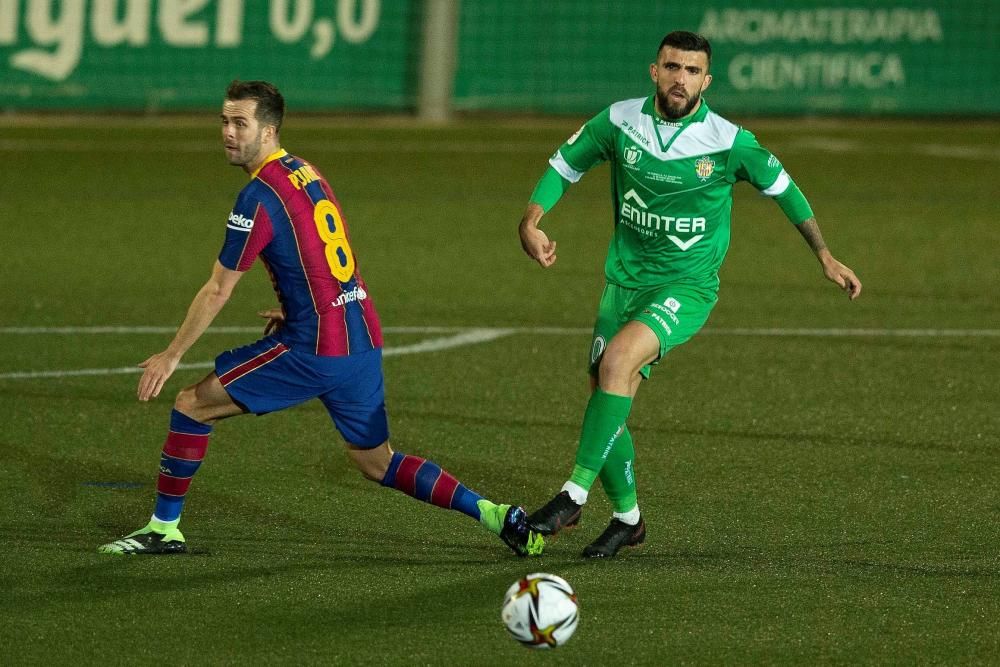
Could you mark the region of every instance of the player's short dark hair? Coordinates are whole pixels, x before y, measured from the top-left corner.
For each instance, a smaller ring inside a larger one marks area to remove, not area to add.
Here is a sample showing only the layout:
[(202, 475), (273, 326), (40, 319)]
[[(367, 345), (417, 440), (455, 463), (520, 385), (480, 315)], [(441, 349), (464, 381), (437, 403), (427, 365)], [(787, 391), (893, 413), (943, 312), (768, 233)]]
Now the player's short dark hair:
[(674, 31), (669, 33), (663, 38), (657, 51), (657, 57), (663, 48), (668, 46), (677, 49), (687, 51), (700, 51), (705, 53), (707, 57), (709, 69), (711, 65), (712, 53), (710, 42), (703, 36), (694, 32), (684, 31)]
[(285, 110), (284, 98), (274, 85), (265, 81), (246, 81), (234, 80), (229, 85), (226, 92), (226, 99), (234, 101), (251, 99), (257, 102), (255, 117), (264, 124), (272, 125), (280, 132)]

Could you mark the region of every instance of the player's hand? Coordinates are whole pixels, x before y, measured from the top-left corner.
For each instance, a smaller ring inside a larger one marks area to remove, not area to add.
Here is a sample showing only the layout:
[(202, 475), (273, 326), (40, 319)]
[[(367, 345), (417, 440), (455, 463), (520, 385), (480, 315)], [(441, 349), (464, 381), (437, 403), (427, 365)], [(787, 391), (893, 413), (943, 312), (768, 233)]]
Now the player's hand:
[(137, 392), (138, 399), (144, 402), (157, 397), (165, 383), (175, 370), (181, 359), (167, 351), (164, 351), (153, 355), (139, 365), (144, 371), (139, 381)]
[(543, 268), (547, 268), (556, 262), (556, 242), (550, 240), (543, 231), (532, 225), (522, 224), (519, 228), (520, 237), (522, 248), (528, 256), (538, 262)]
[(281, 308), (272, 308), (257, 313), (259, 317), (267, 319), (268, 321), (264, 329), (265, 336), (278, 331), (284, 323), (285, 319), (285, 314)]
[(823, 257), (822, 264), (825, 275), (828, 279), (840, 286), (848, 295), (849, 299), (853, 301), (860, 295), (862, 288), (862, 284), (853, 271), (845, 265), (831, 256)]

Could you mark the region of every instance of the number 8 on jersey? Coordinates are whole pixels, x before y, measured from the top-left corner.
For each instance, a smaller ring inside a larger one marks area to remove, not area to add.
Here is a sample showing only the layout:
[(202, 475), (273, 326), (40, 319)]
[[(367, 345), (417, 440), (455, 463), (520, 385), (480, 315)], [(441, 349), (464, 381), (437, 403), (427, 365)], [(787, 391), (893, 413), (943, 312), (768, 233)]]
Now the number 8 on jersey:
[(320, 237), (326, 245), (325, 253), (332, 275), (343, 283), (349, 282), (355, 272), (355, 260), (346, 236), (346, 229), (339, 211), (331, 201), (323, 199), (317, 202), (314, 211), (314, 221)]

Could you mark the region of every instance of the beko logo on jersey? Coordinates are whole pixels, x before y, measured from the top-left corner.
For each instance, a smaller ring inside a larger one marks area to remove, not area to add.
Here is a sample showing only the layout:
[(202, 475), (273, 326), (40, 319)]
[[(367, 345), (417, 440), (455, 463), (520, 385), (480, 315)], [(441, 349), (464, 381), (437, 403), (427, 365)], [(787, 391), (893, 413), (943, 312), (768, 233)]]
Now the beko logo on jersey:
[(239, 231), (249, 231), (252, 229), (254, 222), (252, 218), (248, 218), (235, 212), (231, 212), (228, 218), (227, 227)]
[(367, 297), (367, 292), (363, 289), (356, 286), (351, 290), (340, 294), (337, 299), (331, 302), (332, 306), (337, 307), (342, 306), (348, 303), (358, 301), (364, 301)]

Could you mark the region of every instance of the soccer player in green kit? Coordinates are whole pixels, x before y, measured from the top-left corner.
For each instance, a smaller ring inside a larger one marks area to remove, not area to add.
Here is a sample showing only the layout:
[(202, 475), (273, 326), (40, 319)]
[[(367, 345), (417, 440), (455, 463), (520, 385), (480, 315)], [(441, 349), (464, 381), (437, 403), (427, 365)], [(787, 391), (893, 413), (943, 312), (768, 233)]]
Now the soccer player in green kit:
[(614, 228), (605, 265), (606, 284), (599, 306), (590, 357), (591, 396), (587, 405), (573, 471), (558, 495), (528, 517), (529, 526), (543, 534), (553, 534), (578, 522), (594, 481), (599, 478), (615, 510), (608, 528), (582, 552), (584, 557), (614, 557), (622, 547), (641, 544), (647, 532), (637, 502), (634, 472), (634, 445), (626, 423), (638, 386), (668, 351), (690, 339), (704, 324), (717, 300), (719, 269), (729, 245), (733, 185), (746, 180), (763, 194), (773, 198), (813, 251), (826, 277), (846, 291), (851, 301), (859, 296), (862, 285), (852, 270), (833, 257), (826, 246), (808, 202), (777, 159), (747, 131), (715, 114), (700, 96), (710, 84), (711, 45), (702, 35), (678, 30), (664, 36), (649, 74), (656, 87), (653, 96), (616, 102), (589, 121), (557, 151), (533, 193), (518, 229), (525, 253), (546, 269), (556, 261), (556, 245), (538, 226), (542, 217), (584, 173), (602, 161), (611, 161)]

